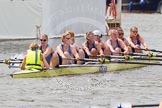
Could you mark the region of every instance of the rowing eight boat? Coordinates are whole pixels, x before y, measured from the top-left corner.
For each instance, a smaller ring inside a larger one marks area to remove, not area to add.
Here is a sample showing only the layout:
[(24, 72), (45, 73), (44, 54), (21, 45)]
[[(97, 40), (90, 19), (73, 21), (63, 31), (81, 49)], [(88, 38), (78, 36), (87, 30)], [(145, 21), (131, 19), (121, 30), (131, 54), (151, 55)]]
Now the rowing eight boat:
[(94, 64), (80, 65), (74, 64), (76, 65), (62, 65), (58, 68), (51, 69), (45, 70), (38, 70), (34, 69), (28, 70), (23, 70), (16, 72), (10, 75), (14, 78), (30, 78), (47, 77), (51, 77), (58, 76), (69, 75), (86, 74), (99, 73), (106, 72), (117, 71), (130, 69), (142, 67), (147, 66), (144, 64), (132, 64), (114, 63), (111, 63), (107, 64)]

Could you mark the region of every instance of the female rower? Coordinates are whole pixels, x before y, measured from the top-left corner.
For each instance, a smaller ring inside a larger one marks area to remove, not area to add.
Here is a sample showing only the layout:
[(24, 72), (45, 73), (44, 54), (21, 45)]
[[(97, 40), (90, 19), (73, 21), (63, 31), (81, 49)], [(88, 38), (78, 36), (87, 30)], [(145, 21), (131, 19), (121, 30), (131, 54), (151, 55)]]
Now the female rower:
[(98, 55), (101, 56), (105, 55), (103, 53), (103, 49), (102, 51), (101, 47), (98, 42), (94, 40), (94, 34), (91, 30), (89, 33), (88, 31), (85, 35), (86, 40), (82, 45), (82, 49), (84, 50), (85, 54), (85, 58), (94, 58)]
[(118, 38), (118, 31), (114, 29), (111, 29), (109, 32), (110, 38), (106, 41), (106, 45), (110, 48), (111, 54), (112, 55), (122, 55), (120, 54), (123, 49), (124, 52), (122, 53), (127, 54), (128, 53), (128, 49), (122, 40)]
[[(67, 30), (69, 31), (64, 32), (67, 34), (71, 36), (71, 44), (70, 44), (73, 49), (76, 50), (76, 54), (77, 52), (80, 58), (85, 58), (85, 55), (83, 49), (78, 46), (75, 42), (75, 36), (73, 31)], [(81, 61), (77, 61), (77, 64), (83, 64), (85, 62)]]
[(52, 67), (57, 67), (59, 65), (71, 64), (75, 62), (73, 60), (69, 60), (75, 58), (77, 61), (79, 58), (79, 56), (75, 49), (70, 45), (71, 43), (71, 36), (70, 34), (64, 33), (64, 35), (63, 33), (61, 37), (62, 43), (63, 44), (58, 45), (56, 49), (56, 53), (53, 54), (51, 64)]
[[(117, 27), (118, 33), (118, 38), (121, 39), (128, 48), (128, 52), (131, 53), (132, 52), (132, 48), (131, 48), (130, 44), (126, 38), (124, 38), (124, 32), (122, 28), (120, 26), (118, 29)], [(123, 52), (123, 51), (122, 50), (122, 52)]]
[(22, 62), (21, 67), (22, 70), (27, 69), (42, 69), (49, 68), (49, 66), (43, 54), (42, 54), (40, 49), (39, 48), (38, 44), (36, 43), (31, 43), (30, 47), (29, 45), (29, 50), (27, 50), (27, 54), (24, 58)]
[(110, 51), (109, 47), (101, 40), (102, 36), (101, 32), (99, 30), (95, 30), (93, 31), (94, 35), (94, 40), (98, 42), (101, 47), (101, 48), (103, 51), (104, 55), (110, 55), (111, 54)]
[(128, 38), (128, 42), (130, 43), (132, 50), (132, 52), (141, 53), (142, 53), (142, 50), (140, 50), (141, 48), (141, 43), (146, 51), (147, 50), (148, 50), (147, 44), (145, 43), (144, 39), (140, 36), (138, 32), (138, 28), (134, 26), (132, 28), (131, 26), (130, 32), (130, 36)]
[(42, 52), (42, 53), (46, 59), (48, 63), (49, 65), (51, 60), (51, 59), (54, 52), (54, 48), (53, 50), (52, 45), (51, 47), (49, 43), (48, 45), (48, 36), (46, 34), (42, 34), (44, 35), (41, 35), (40, 40), (41, 44), (40, 45), (40, 49)]

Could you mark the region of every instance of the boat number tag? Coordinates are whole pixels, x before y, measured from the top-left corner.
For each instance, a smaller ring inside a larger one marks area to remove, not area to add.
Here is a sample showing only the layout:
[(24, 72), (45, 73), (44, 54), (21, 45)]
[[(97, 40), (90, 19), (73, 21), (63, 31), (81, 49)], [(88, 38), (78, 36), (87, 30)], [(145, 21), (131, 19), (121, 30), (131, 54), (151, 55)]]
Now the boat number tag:
[(99, 68), (99, 72), (107, 72), (107, 66), (102, 66)]

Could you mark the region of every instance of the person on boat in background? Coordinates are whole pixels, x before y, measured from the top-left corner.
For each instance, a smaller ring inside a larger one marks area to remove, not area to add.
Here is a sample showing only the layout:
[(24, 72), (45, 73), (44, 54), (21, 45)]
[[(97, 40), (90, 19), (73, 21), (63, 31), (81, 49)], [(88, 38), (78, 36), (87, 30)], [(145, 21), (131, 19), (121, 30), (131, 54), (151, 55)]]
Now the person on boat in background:
[[(65, 33), (69, 34), (71, 37), (71, 47), (73, 47), (74, 51), (75, 49), (78, 54), (80, 58), (85, 58), (85, 55), (83, 49), (78, 46), (75, 42), (75, 36), (73, 31), (69, 30), (68, 29)], [(83, 61), (77, 61), (77, 64), (83, 64), (85, 62)]]
[(46, 59), (49, 65), (50, 65), (50, 63), (52, 56), (54, 52), (54, 50), (52, 46), (50, 46), (50, 44), (48, 42), (48, 36), (46, 34), (42, 34), (44, 35), (41, 35), (40, 40), (41, 44), (40, 45), (40, 49), (42, 52), (42, 53)]
[(128, 38), (128, 42), (130, 43), (132, 50), (132, 52), (141, 53), (142, 53), (142, 50), (140, 50), (141, 48), (141, 43), (146, 51), (147, 49), (148, 51), (148, 47), (143, 38), (139, 35), (138, 30), (138, 28), (134, 26), (132, 28), (131, 26), (130, 32), (130, 36)]
[(63, 44), (58, 45), (56, 49), (56, 53), (53, 54), (52, 59), (51, 65), (54, 69), (54, 67), (58, 67), (60, 65), (73, 64), (74, 62), (74, 60), (66, 60), (69, 59), (73, 59), (75, 58), (77, 60), (80, 58), (77, 52), (76, 53), (76, 48), (75, 50), (73, 46), (72, 48), (71, 41), (71, 35), (68, 33), (63, 33), (61, 37), (62, 43)]
[(102, 36), (102, 35), (101, 31), (97, 30), (95, 30), (93, 31), (94, 35), (94, 40), (98, 42), (98, 43), (101, 47), (101, 48), (103, 51), (104, 55), (110, 55), (111, 54), (110, 51), (109, 47), (101, 40)]
[[(132, 52), (132, 48), (131, 48), (130, 44), (126, 38), (124, 38), (124, 30), (120, 27), (117, 28), (118, 34), (118, 38), (122, 40), (127, 47), (128, 48), (128, 52), (131, 53)], [(123, 53), (123, 50), (122, 51)]]
[(115, 19), (117, 15), (115, 3), (116, 5), (117, 1), (115, 0), (106, 0), (106, 4), (105, 15), (105, 19), (107, 19), (111, 20)]
[(101, 48), (100, 44), (96, 41), (94, 39), (94, 34), (91, 30), (89, 33), (88, 31), (85, 35), (85, 37), (86, 41), (82, 44), (82, 49), (83, 49), (85, 54), (85, 58), (96, 58), (96, 56), (104, 56), (103, 50)]
[(111, 54), (112, 55), (122, 55), (119, 53), (121, 53), (123, 49), (124, 52), (122, 53), (127, 54), (128, 54), (128, 48), (127, 47), (122, 40), (118, 38), (118, 31), (115, 29), (111, 29), (109, 32), (110, 38), (106, 41), (106, 45), (110, 48)]
[(22, 62), (21, 67), (22, 70), (29, 69), (40, 69), (38, 70), (44, 69), (48, 69), (49, 67), (49, 66), (44, 56), (39, 48), (38, 44), (36, 43), (31, 43), (30, 47), (29, 45), (29, 50), (27, 50), (27, 53)]

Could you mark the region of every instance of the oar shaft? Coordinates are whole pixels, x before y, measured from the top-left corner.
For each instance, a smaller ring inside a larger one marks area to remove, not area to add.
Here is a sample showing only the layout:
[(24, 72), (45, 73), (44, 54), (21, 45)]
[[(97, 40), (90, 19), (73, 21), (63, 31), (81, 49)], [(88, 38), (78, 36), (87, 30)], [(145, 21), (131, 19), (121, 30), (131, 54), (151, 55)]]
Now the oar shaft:
[(153, 57), (149, 58), (142, 56), (104, 56), (107, 58), (110, 60), (110, 59), (115, 58), (129, 60), (151, 60), (162, 61), (162, 58), (151, 58)]
[(153, 53), (144, 54), (140, 53), (130, 53), (127, 55), (136, 56), (141, 56), (154, 57), (162, 57), (162, 55), (158, 55)]
[(141, 62), (135, 61), (131, 61), (117, 60), (105, 60), (105, 63), (118, 63), (131, 64), (137, 64), (150, 65), (158, 65), (162, 66), (162, 64), (161, 63), (157, 63), (147, 62)]
[(74, 58), (63, 58), (63, 60), (69, 60), (82, 61), (87, 61), (98, 62), (100, 60), (96, 59), (83, 58), (78, 59)]
[[(102, 64), (107, 63), (107, 64), (110, 63), (122, 63), (125, 64), (123, 63), (128, 64), (137, 64), (150, 65), (162, 65), (161, 63), (145, 62), (131, 61), (120, 60), (116, 60), (102, 59), (92, 59), (84, 58), (82, 59), (78, 59), (81, 60), (86, 61), (99, 62)], [(64, 59), (67, 60), (75, 60), (73, 59)]]
[(147, 50), (142, 48), (139, 50), (142, 50), (149, 51), (162, 53), (162, 51), (154, 49), (149, 49)]
[(22, 61), (13, 61), (7, 60), (3, 60), (1, 61), (0, 62), (1, 63), (5, 64), (16, 63), (22, 63)]
[(132, 105), (132, 108), (143, 107), (156, 107), (160, 105), (158, 104), (144, 104), (142, 105)]

